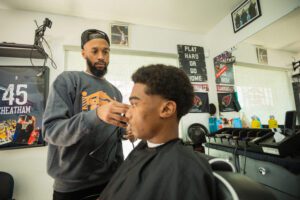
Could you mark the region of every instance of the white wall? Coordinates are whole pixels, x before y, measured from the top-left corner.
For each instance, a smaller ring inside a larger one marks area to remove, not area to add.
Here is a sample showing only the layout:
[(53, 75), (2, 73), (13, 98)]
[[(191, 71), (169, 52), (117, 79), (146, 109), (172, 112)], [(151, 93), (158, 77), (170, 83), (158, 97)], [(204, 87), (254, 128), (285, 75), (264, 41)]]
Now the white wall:
[[(238, 44), (253, 34), (254, 34), (268, 25), (287, 14), (293, 10), (300, 6), (300, 0), (260, 0), (262, 16), (258, 18), (254, 21), (236, 33), (234, 33), (232, 26), (231, 14), (228, 15), (221, 21), (205, 36), (205, 40), (209, 49), (207, 49), (210, 53), (209, 62), (207, 62), (207, 67), (210, 90), (209, 97), (211, 103), (218, 105), (218, 101), (217, 97), (215, 80), (214, 76), (213, 59), (214, 57)], [(230, 117), (237, 116), (237, 113), (226, 113), (225, 116)], [(248, 62), (255, 63), (251, 58), (247, 58)]]
[[(52, 49), (56, 63), (60, 68), (51, 74), (51, 82), (60, 73), (63, 71), (64, 59), (64, 46), (80, 46), (80, 38), (81, 34), (85, 29), (92, 28), (97, 28), (109, 33), (110, 21), (93, 20), (80, 18), (46, 14), (47, 13), (40, 13), (26, 12), (7, 10), (1, 10), (0, 15), (0, 27), (6, 27), (0, 32), (1, 41), (12, 42), (24, 44), (32, 44), (34, 37), (34, 31), (36, 27), (33, 21), (35, 18), (40, 25), (46, 16), (53, 21), (52, 28), (46, 30), (45, 38), (47, 39)], [(158, 52), (169, 53), (177, 53), (177, 44), (190, 44), (204, 46), (204, 40), (202, 35), (180, 31), (176, 31), (165, 29), (138, 25), (130, 25), (130, 37), (132, 38), (129, 49), (134, 50), (138, 50)]]
[(14, 178), (15, 185), (14, 190), (14, 198), (17, 200), (50, 200), (52, 195), (52, 188), (53, 180), (45, 173), (46, 167), (46, 163), (47, 147), (36, 147), (32, 148), (20, 149), (0, 151), (0, 159), (1, 157), (0, 166), (0, 171), (4, 171), (10, 173)]
[(261, 8), (262, 16), (258, 18), (254, 21), (236, 33), (233, 32), (231, 14), (228, 15), (213, 28), (206, 36), (206, 42), (210, 49), (211, 53), (213, 57), (219, 54), (237, 44), (260, 30), (275, 21), (287, 14), (296, 8), (300, 6), (300, 0), (260, 0), (260, 4)]
[[(272, 67), (278, 67), (283, 68), (292, 69), (292, 63), (293, 59), (297, 56), (295, 53), (288, 52), (286, 51), (282, 51), (271, 49), (267, 49), (268, 61), (268, 62), (267, 66)], [(243, 43), (243, 42), (236, 45), (236, 49), (232, 52), (235, 57), (236, 57), (236, 61), (239, 63), (246, 63), (250, 64), (259, 65), (257, 58), (256, 50), (256, 46), (248, 43)]]

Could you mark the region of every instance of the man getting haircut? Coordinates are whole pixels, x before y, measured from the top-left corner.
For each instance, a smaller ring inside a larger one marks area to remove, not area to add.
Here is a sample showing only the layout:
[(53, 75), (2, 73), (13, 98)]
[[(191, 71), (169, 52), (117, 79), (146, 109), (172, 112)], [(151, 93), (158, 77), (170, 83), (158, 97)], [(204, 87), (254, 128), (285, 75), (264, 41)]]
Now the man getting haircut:
[(213, 175), (210, 167), (207, 161), (202, 157), (196, 154), (191, 147), (184, 145), (181, 139), (178, 138), (178, 126), (180, 118), (188, 113), (193, 104), (193, 88), (186, 74), (181, 70), (175, 67), (158, 64), (139, 68), (132, 76), (134, 84), (131, 94), (130, 99), (131, 106), (126, 113), (128, 120), (128, 125), (135, 136), (142, 140), (134, 150), (130, 154), (114, 175), (98, 199), (103, 200), (120, 200), (124, 199), (137, 200), (184, 200), (215, 199), (215, 184)]

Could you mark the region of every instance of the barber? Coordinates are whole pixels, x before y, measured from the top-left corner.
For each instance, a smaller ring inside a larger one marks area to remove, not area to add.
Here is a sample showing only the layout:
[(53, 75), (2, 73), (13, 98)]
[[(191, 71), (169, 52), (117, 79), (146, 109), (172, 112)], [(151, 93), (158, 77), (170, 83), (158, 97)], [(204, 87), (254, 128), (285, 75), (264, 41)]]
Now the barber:
[(127, 120), (123, 115), (128, 109), (128, 105), (122, 104), (122, 96), (119, 90), (104, 78), (108, 68), (110, 53), (110, 41), (106, 33), (102, 31), (94, 29), (90, 29), (83, 32), (81, 36), (82, 57), (86, 60), (86, 68), (84, 72), (78, 72), (70, 71), (61, 73), (53, 83), (50, 91), (45, 110), (43, 122), (43, 136), (48, 145), (47, 172), (54, 180), (54, 185), (53, 200), (76, 200), (94, 194), (99, 194), (105, 186), (123, 160), (123, 156), (122, 145), (120, 139), (127, 122)]

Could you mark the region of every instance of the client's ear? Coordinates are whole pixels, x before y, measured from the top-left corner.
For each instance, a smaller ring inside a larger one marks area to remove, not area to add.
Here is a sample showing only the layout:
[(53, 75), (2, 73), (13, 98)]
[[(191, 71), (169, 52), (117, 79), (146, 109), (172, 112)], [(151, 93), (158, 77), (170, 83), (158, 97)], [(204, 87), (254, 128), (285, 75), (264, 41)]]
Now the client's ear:
[(175, 102), (173, 101), (166, 101), (162, 104), (161, 108), (160, 117), (163, 118), (168, 118), (174, 115), (174, 114), (176, 115), (177, 106)]
[(86, 58), (85, 50), (83, 48), (81, 52), (83, 58), (87, 59)]

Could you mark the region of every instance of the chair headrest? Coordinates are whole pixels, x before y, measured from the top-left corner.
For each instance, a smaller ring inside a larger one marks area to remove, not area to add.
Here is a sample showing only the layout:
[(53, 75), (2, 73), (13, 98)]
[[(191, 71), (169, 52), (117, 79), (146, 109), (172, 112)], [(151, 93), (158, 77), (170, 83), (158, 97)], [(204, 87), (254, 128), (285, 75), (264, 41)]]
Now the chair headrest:
[(211, 166), (213, 171), (223, 171), (236, 172), (236, 168), (235, 167), (232, 163), (225, 159), (219, 158), (213, 158), (208, 161)]

